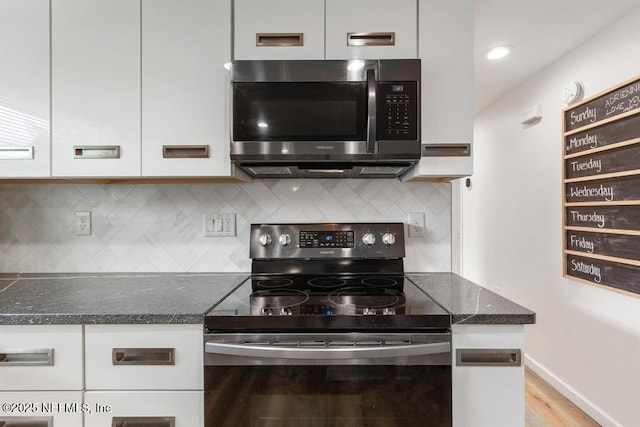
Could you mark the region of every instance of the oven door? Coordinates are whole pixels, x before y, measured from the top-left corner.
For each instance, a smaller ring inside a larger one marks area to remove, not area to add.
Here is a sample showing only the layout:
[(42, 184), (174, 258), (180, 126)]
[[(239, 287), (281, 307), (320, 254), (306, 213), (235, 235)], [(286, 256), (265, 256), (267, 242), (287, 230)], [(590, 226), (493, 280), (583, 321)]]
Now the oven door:
[(205, 423), (206, 427), (221, 426), (429, 426), (451, 426), (451, 340), (449, 334), (394, 334), (390, 335), (345, 333), (328, 335), (310, 334), (253, 335), (249, 334), (205, 334)]

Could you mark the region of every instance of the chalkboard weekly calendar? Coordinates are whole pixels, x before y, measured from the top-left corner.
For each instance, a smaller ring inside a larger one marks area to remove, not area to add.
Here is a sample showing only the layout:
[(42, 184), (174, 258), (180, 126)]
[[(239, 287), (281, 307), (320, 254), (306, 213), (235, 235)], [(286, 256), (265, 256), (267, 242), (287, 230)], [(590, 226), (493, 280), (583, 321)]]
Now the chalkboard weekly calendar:
[(602, 287), (640, 298), (640, 76), (569, 107), (563, 111), (563, 241), (564, 277)]

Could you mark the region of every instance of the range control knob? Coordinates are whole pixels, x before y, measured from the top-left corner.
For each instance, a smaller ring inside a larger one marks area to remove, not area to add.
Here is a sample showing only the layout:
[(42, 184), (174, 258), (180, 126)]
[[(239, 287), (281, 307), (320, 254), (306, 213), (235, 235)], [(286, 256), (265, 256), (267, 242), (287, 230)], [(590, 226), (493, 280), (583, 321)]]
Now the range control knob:
[(374, 315), (376, 314), (376, 310), (374, 308), (370, 307), (364, 307), (363, 310), (363, 315)]
[(284, 307), (280, 309), (280, 315), (286, 315), (284, 316), (292, 315), (292, 311), (291, 308), (287, 307)]
[(364, 234), (362, 238), (362, 241), (365, 246), (371, 246), (375, 243), (376, 239), (374, 234), (370, 232), (368, 232)]
[(263, 315), (272, 316), (273, 314), (273, 309), (271, 308), (262, 308), (261, 310), (261, 314)]
[(382, 241), (385, 246), (392, 246), (395, 242), (395, 235), (392, 234), (392, 233), (386, 232), (382, 237)]
[(259, 242), (263, 247), (267, 247), (271, 245), (272, 241), (271, 236), (268, 234), (261, 234), (259, 237)]
[(278, 240), (279, 240), (280, 245), (285, 246), (289, 246), (291, 243), (291, 238), (289, 234), (287, 233), (283, 233), (285, 234), (280, 235)]

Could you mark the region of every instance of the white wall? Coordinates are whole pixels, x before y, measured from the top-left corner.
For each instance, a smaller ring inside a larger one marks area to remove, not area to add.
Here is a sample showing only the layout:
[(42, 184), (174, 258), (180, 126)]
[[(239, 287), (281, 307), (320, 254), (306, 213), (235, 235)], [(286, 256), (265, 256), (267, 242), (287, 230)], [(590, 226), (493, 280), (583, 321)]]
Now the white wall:
[[(576, 80), (584, 83), (587, 97), (634, 77), (640, 73), (640, 7), (585, 43), (477, 115), (474, 136), (474, 173), (471, 189), (461, 188), (463, 218), (463, 273), (466, 277), (500, 293), (537, 312), (537, 324), (526, 328), (526, 350), (528, 363), (603, 425), (639, 426), (640, 422), (638, 402), (638, 387), (640, 383), (640, 299), (627, 296), (562, 278), (562, 144), (561, 132), (562, 86)], [(525, 128), (519, 122), (519, 113), (537, 102), (543, 105), (544, 116), (541, 123)]]

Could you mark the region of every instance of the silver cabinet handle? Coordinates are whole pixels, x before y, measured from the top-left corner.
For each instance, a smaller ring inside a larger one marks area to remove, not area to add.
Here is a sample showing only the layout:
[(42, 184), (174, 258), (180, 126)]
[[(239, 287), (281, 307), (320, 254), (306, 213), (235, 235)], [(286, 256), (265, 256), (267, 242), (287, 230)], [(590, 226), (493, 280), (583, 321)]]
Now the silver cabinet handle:
[(175, 427), (175, 417), (112, 417), (112, 427)]
[(521, 349), (456, 349), (456, 366), (521, 366)]
[(0, 367), (5, 366), (54, 366), (54, 361), (53, 357), (54, 349), (52, 348), (44, 348), (42, 349), (0, 349)]
[(391, 46), (395, 45), (395, 32), (353, 32), (351, 33), (347, 33), (347, 46)]
[(256, 33), (256, 47), (287, 47), (304, 46), (304, 38), (303, 33)]
[(120, 145), (114, 146), (73, 146), (73, 157), (77, 159), (116, 159), (120, 158)]
[(471, 144), (467, 143), (456, 143), (454, 144), (422, 144), (422, 157), (467, 157), (471, 155)]
[(175, 365), (175, 348), (112, 348), (112, 365)]
[(163, 158), (209, 158), (209, 145), (163, 145)]
[(12, 147), (0, 146), (0, 160), (32, 160), (34, 157), (34, 146), (26, 147)]
[(53, 427), (53, 417), (4, 417), (0, 416), (0, 427)]
[(398, 345), (362, 347), (346, 347), (342, 348), (330, 347), (320, 347), (316, 348), (293, 346), (280, 346), (249, 344), (238, 344), (207, 342), (204, 349), (207, 353), (237, 356), (271, 358), (296, 359), (312, 359), (319, 360), (328, 359), (332, 360), (341, 359), (372, 358), (388, 358), (408, 356), (417, 356), (450, 352), (450, 342), (441, 342), (422, 344)]

